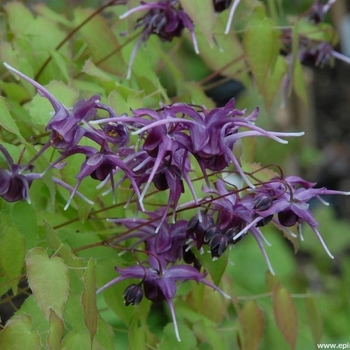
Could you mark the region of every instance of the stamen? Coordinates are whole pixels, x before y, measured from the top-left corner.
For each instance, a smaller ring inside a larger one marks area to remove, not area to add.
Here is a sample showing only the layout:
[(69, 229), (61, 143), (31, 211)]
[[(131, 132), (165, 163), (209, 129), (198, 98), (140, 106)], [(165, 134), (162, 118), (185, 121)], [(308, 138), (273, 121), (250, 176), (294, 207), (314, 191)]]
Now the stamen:
[(229, 33), (233, 18), (235, 11), (237, 7), (240, 2), (240, 0), (234, 0), (234, 1), (231, 8), (229, 15), (229, 17), (226, 28), (224, 33), (227, 34)]
[(316, 228), (317, 227), (312, 227), (313, 230), (319, 240), (324, 248), (326, 252), (330, 257), (332, 259), (334, 259), (334, 257), (329, 250), (324, 241), (321, 235)]
[(173, 322), (175, 334), (178, 341), (179, 342), (181, 342), (181, 340), (178, 328), (175, 312), (174, 310), (174, 306), (171, 298), (170, 297), (167, 301), (169, 308), (170, 312)]

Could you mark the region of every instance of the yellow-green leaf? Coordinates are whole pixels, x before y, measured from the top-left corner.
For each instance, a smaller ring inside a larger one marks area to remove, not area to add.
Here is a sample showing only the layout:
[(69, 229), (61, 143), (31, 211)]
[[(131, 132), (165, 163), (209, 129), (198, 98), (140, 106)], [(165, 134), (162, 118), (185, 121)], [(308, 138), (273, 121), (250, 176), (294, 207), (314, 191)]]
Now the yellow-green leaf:
[(98, 313), (96, 301), (96, 286), (95, 267), (95, 263), (93, 259), (90, 259), (83, 277), (84, 287), (82, 298), (82, 306), (84, 314), (84, 320), (87, 327), (90, 333), (91, 344), (92, 343), (97, 330)]
[(299, 61), (295, 61), (295, 64), (293, 74), (293, 86), (296, 93), (299, 98), (307, 105), (307, 93), (305, 83), (304, 75), (301, 63)]
[(49, 258), (46, 251), (40, 247), (35, 247), (28, 252), (26, 258), (27, 270), (27, 274), (29, 285), (38, 304), (45, 317), (49, 320), (50, 314), (50, 309), (54, 310), (58, 317), (62, 318), (63, 313), (69, 292), (69, 282), (68, 269), (61, 258), (57, 257)]
[(0, 334), (0, 349), (13, 350), (25, 349), (26, 350), (41, 350), (41, 342), (40, 337), (38, 332), (31, 330), (32, 326), (32, 318), (28, 315), (21, 315), (11, 319), (7, 324)]
[[(116, 50), (120, 46), (118, 41), (106, 19), (100, 15), (96, 15), (83, 26), (80, 28), (79, 32), (82, 36), (84, 41), (88, 46), (92, 60), (96, 63), (102, 60), (104, 61), (99, 66), (109, 72), (122, 75), (125, 75), (125, 67), (119, 62), (124, 62), (120, 52)], [(76, 8), (74, 11), (75, 22), (78, 26), (93, 14), (93, 10), (89, 9)], [(116, 53), (106, 59), (112, 52)], [(116, 62), (120, 63), (116, 64)]]
[(74, 350), (91, 349), (91, 346), (88, 332), (77, 332), (73, 331), (69, 333), (68, 333), (66, 337), (63, 340), (61, 347), (61, 349), (70, 350)]
[(60, 350), (61, 348), (60, 346), (64, 328), (64, 324), (63, 320), (59, 317), (57, 315), (54, 310), (50, 309), (49, 318), (49, 329), (47, 337), (47, 345), (50, 350)]
[[(201, 50), (200, 55), (204, 62), (214, 71), (220, 71), (221, 74), (243, 82), (243, 84), (248, 84), (249, 81), (246, 64), (244, 58), (244, 52), (243, 47), (235, 32), (231, 31), (228, 35), (220, 35), (215, 38), (221, 51), (216, 47), (211, 49)], [(215, 23), (214, 28), (214, 33), (223, 33), (225, 29), (225, 24), (218, 18)], [(199, 47), (205, 46), (205, 38), (202, 36), (198, 36), (197, 39)], [(226, 60), (229, 55), (230, 61)]]
[(296, 349), (297, 333), (297, 327), (298, 329), (297, 320), (297, 312), (295, 307), (294, 302), (289, 293), (287, 289), (277, 284), (273, 291), (273, 299), (274, 315), (276, 323), (283, 335), (285, 339), (292, 349)]
[(265, 277), (267, 287), (269, 291), (271, 291), (279, 284), (280, 284), (279, 278), (275, 275), (272, 275), (270, 271), (267, 271)]
[(288, 72), (288, 66), (285, 59), (281, 56), (278, 56), (275, 64), (272, 70), (270, 75), (269, 75), (267, 84), (265, 84), (264, 94), (265, 102), (267, 108), (271, 107), (271, 105), (276, 95), (280, 90), (281, 92), (281, 86), (283, 78), (285, 77)]
[(80, 279), (83, 275), (83, 271), (82, 267), (84, 266), (83, 259), (79, 258), (73, 253), (71, 248), (66, 244), (61, 241), (60, 238), (56, 232), (49, 224), (45, 222), (45, 228), (47, 243), (49, 247), (56, 251), (56, 254), (62, 258), (67, 266), (74, 269), (76, 274)]
[(277, 33), (271, 20), (266, 17), (262, 17), (261, 13), (256, 13), (250, 21), (246, 32), (245, 33), (243, 42), (246, 56), (248, 62), (253, 75), (257, 83), (258, 88), (261, 94), (264, 95), (265, 85), (269, 83), (268, 78), (275, 63), (278, 56), (278, 42)]
[(315, 300), (313, 296), (308, 296), (310, 297), (305, 298), (306, 310), (312, 335), (315, 342), (315, 343), (319, 343), (322, 337), (323, 331), (323, 321), (320, 312), (317, 307)]
[(7, 14), (8, 22), (12, 32), (17, 35), (20, 35), (27, 32), (30, 27), (34, 21), (34, 17), (28, 7), (18, 1), (13, 1), (7, 3), (4, 7)]
[(4, 98), (0, 96), (0, 126), (12, 133), (18, 136), (24, 141), (25, 140), (21, 137), (20, 132), (16, 123), (13, 118), (9, 112), (9, 110)]
[(3, 227), (3, 231), (0, 237), (0, 265), (1, 269), (6, 276), (10, 281), (13, 280), (11, 287), (15, 295), (17, 292), (17, 288), (18, 280), (15, 280), (20, 277), (24, 262), (26, 246), (24, 237), (16, 226), (9, 226), (7, 227)]
[(242, 327), (243, 335), (243, 349), (250, 350), (258, 349), (264, 330), (264, 317), (262, 312), (258, 306), (255, 301), (250, 301), (245, 304), (241, 310), (239, 315), (240, 323)]

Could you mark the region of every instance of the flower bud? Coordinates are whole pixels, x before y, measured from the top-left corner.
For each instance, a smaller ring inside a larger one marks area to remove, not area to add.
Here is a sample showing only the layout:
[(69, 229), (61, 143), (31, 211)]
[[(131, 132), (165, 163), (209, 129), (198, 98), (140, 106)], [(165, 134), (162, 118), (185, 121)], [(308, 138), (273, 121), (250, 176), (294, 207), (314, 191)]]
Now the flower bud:
[(297, 222), (298, 220), (298, 216), (291, 210), (287, 209), (278, 213), (278, 219), (281, 225), (288, 227), (294, 226)]
[(261, 211), (262, 211), (266, 210), (270, 208), (273, 202), (272, 198), (270, 196), (266, 195), (260, 195), (255, 198), (254, 201), (254, 209)]
[(215, 12), (219, 13), (225, 10), (231, 5), (232, 1), (233, 0), (215, 0), (213, 1), (214, 5)]
[(213, 258), (219, 258), (225, 251), (228, 245), (228, 239), (225, 235), (221, 233), (217, 233), (211, 240), (209, 244), (209, 245), (211, 248), (211, 254)]
[(140, 303), (143, 297), (143, 292), (142, 288), (140, 284), (130, 284), (125, 290), (123, 294), (123, 295), (126, 307), (127, 306), (131, 304), (136, 306), (137, 305)]

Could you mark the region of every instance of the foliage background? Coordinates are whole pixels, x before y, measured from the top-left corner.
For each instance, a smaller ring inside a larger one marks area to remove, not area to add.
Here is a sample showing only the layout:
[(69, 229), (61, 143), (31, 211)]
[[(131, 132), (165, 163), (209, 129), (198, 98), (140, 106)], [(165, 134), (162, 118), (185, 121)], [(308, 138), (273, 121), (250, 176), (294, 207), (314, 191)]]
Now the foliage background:
[[(244, 54), (242, 46), (237, 44), (247, 28), (245, 18), (257, 7), (265, 8), (274, 25), (284, 25), (283, 17), (302, 13), (312, 3), (307, 1), (292, 2), (272, 1), (245, 1), (235, 16), (237, 36), (224, 37), (223, 30), (227, 17), (225, 11), (215, 22), (214, 33), (224, 53), (210, 47), (200, 28), (196, 31), (201, 53), (196, 56), (189, 40), (181, 38), (170, 43), (162, 43), (155, 37), (151, 37), (146, 47), (138, 52), (130, 82), (125, 79), (126, 69), (135, 38), (131, 20), (121, 21), (116, 18), (125, 11), (125, 7), (110, 7), (83, 26), (58, 50), (57, 45), (100, 5), (100, 1), (65, 1), (29, 2), (4, 1), (1, 6), (0, 62), (7, 62), (48, 87), (60, 101), (69, 107), (79, 98), (97, 93), (119, 113), (144, 106), (156, 108), (161, 100), (166, 103), (178, 101), (215, 106), (210, 96), (237, 95), (238, 107), (251, 110), (256, 106), (260, 107), (259, 125), (276, 130), (308, 130), (308, 137), (291, 141), (287, 147), (260, 139), (256, 145), (243, 145), (243, 152), (264, 164), (277, 163), (286, 169), (285, 173), (307, 175), (308, 180), (334, 185), (340, 189), (348, 183), (341, 173), (332, 173), (333, 162), (340, 157), (344, 165), (348, 160), (346, 137), (338, 139), (336, 131), (329, 135), (318, 125), (329, 122), (329, 116), (320, 114), (314, 104), (320, 91), (313, 81), (324, 82), (341, 70), (349, 75), (349, 68), (305, 68), (285, 108), (280, 108), (281, 97), (277, 85), (269, 84), (264, 94), (250, 81), (247, 66), (242, 59), (234, 60)], [(32, 204), (0, 202), (0, 268), (1, 318), (4, 326), (7, 319), (12, 316), (11, 327), (5, 327), (0, 338), (0, 348), (9, 349), (76, 349), (152, 348), (172, 349), (175, 340), (167, 309), (160, 305), (152, 307), (146, 299), (136, 308), (123, 306), (122, 294), (127, 284), (121, 283), (97, 297), (98, 318), (94, 298), (94, 288), (115, 277), (113, 266), (128, 263), (129, 256), (120, 257), (114, 249), (101, 246), (87, 247), (116, 233), (117, 229), (102, 219), (112, 216), (127, 217), (134, 213), (120, 205), (115, 207), (108, 196), (94, 209), (78, 199), (68, 211), (62, 211), (69, 194), (55, 187), (46, 179), (43, 184), (34, 185), (31, 190)], [(183, 340), (176, 349), (249, 349), (314, 348), (317, 342), (349, 343), (350, 305), (348, 294), (350, 287), (349, 224), (340, 217), (349, 214), (349, 204), (342, 199), (333, 203), (337, 211), (314, 204), (315, 218), (320, 221), (322, 234), (336, 260), (330, 260), (312, 233), (305, 230), (305, 240), (295, 255), (292, 244), (273, 228), (264, 232), (273, 246), (267, 250), (277, 275), (268, 274), (257, 246), (251, 237), (231, 250), (227, 259), (229, 265), (207, 262), (213, 278), (220, 278), (220, 269), (226, 269), (220, 286), (234, 298), (229, 304), (220, 296), (200, 286), (188, 284), (181, 285), (175, 307)], [(1, 140), (16, 160), (21, 150), (20, 144), (26, 144), (29, 159), (49, 118), (50, 106), (25, 83), (12, 81), (4, 67), (0, 67), (1, 81)], [(80, 191), (95, 200), (100, 194), (93, 181), (85, 180)], [(79, 168), (79, 162), (63, 169), (61, 176), (72, 183)], [(26, 274), (35, 280), (37, 299), (30, 295), (26, 281)], [(127, 199), (127, 193), (121, 191), (118, 198), (120, 204)], [(39, 161), (38, 167), (44, 170), (49, 160)], [(296, 314), (297, 330), (293, 328), (293, 314)], [(42, 72), (38, 74), (49, 56), (50, 61)], [(332, 162), (324, 162), (330, 152)], [(123, 31), (131, 32), (128, 36), (120, 36)], [(153, 202), (161, 201), (161, 197), (153, 197)], [(318, 135), (330, 142), (324, 144)]]

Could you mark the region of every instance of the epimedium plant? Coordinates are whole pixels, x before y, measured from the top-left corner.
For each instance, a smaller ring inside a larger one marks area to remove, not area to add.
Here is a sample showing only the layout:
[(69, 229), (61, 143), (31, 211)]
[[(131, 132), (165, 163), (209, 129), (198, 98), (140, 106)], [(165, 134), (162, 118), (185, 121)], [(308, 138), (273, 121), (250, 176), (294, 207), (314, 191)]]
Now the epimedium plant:
[[(255, 156), (256, 140), (261, 137), (285, 145), (290, 137), (302, 137), (303, 131), (284, 132), (267, 130), (259, 125), (261, 109), (274, 110), (276, 104), (287, 100), (292, 91), (306, 103), (306, 95), (301, 65), (307, 58), (317, 65), (331, 64), (334, 58), (347, 61), (346, 57), (335, 51), (336, 33), (324, 19), (334, 1), (315, 1), (307, 11), (288, 22), (278, 7), (280, 2), (195, 0), (124, 1), (114, 0), (94, 9), (76, 7), (63, 15), (42, 4), (29, 9), (21, 3), (12, 1), (3, 5), (2, 25), (5, 29), (0, 44), (0, 58), (3, 63), (1, 87), (4, 97), (0, 99), (1, 151), (0, 185), (1, 209), (0, 262), (2, 303), (11, 302), (18, 296), (26, 296), (0, 333), (0, 348), (55, 349), (174, 348), (193, 349), (210, 347), (220, 349), (231, 347), (254, 349), (264, 345), (295, 348), (306, 341), (299, 336), (297, 309), (314, 321), (308, 334), (307, 345), (321, 340), (320, 318), (312, 295), (304, 294), (306, 312), (295, 304), (292, 292), (278, 279), (280, 272), (269, 259), (277, 245), (285, 255), (291, 254), (280, 239), (282, 233), (297, 251), (299, 240), (303, 240), (302, 226), (310, 227), (328, 257), (334, 258), (318, 228), (319, 224), (310, 209), (310, 202), (316, 200), (326, 203), (320, 196), (345, 195), (349, 193), (319, 187), (295, 174), (286, 176), (279, 164), (260, 165)], [(254, 90), (261, 96), (262, 106), (240, 109), (234, 97), (219, 107), (205, 94), (204, 80), (190, 81), (182, 62), (195, 66), (199, 60), (211, 79), (220, 75), (240, 81), (247, 91)], [(238, 288), (254, 293), (251, 284), (259, 284), (267, 268), (265, 290), (272, 301), (267, 305), (257, 297), (240, 303)], [(254, 260), (250, 285), (240, 282), (230, 263), (240, 254), (242, 259)], [(188, 41), (190, 45), (192, 61), (186, 59)], [(275, 329), (267, 323), (272, 316)], [(261, 258), (256, 255), (256, 247), (262, 254)]]

